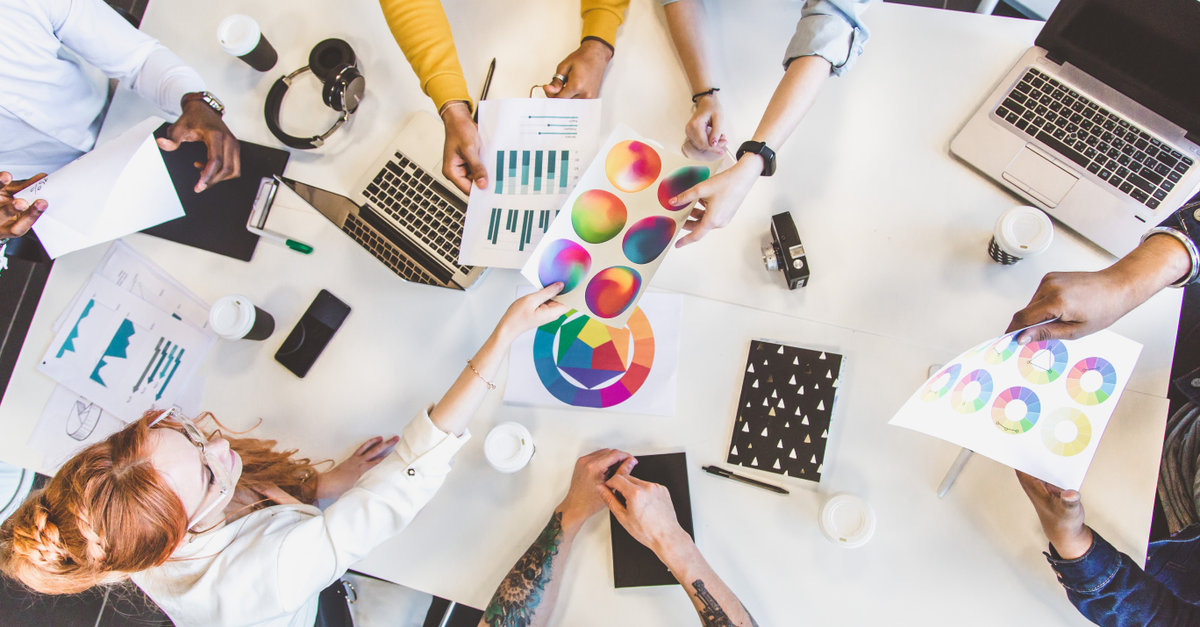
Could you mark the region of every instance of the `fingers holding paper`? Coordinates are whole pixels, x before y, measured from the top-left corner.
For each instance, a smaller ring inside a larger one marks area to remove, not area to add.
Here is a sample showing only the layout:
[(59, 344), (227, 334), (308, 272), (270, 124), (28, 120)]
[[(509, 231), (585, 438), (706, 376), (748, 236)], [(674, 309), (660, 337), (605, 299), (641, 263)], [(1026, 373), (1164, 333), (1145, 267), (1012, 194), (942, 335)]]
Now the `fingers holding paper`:
[[(594, 98), (598, 97), (604, 74), (613, 55), (613, 50), (606, 44), (594, 39), (586, 39), (556, 67), (556, 75), (552, 81), (543, 87), (547, 97), (566, 98)], [(558, 77), (566, 77), (565, 81)]]
[(473, 184), (482, 189), (487, 186), (487, 173), (481, 159), (482, 145), (477, 127), (471, 116), (470, 108), (466, 102), (456, 101), (445, 104), (441, 114), (445, 129), (445, 138), (443, 158), (443, 174), (464, 193), (469, 194)]
[(1135, 303), (1128, 303), (1119, 280), (1107, 271), (1095, 272), (1051, 272), (1043, 278), (1029, 303), (1012, 317), (1008, 331), (1039, 325), (1019, 333), (1017, 340), (1019, 344), (1052, 339), (1076, 339), (1108, 327), (1131, 309)]
[(726, 226), (733, 218), (759, 174), (751, 160), (742, 160), (730, 168), (694, 186), (668, 201), (671, 205), (680, 206), (698, 202), (700, 206), (693, 209), (688, 219), (681, 227), (690, 232), (675, 243), (677, 249), (700, 240), (712, 230)]
[(727, 141), (724, 131), (723, 113), (716, 94), (709, 94), (698, 99), (692, 116), (685, 127), (686, 141), (684, 145), (684, 152), (688, 157), (706, 160), (713, 160), (721, 157), (727, 149)]
[(560, 293), (564, 285), (562, 282), (555, 282), (539, 290), (519, 298), (512, 303), (502, 318), (498, 326), (511, 339), (529, 330), (553, 321), (567, 312), (569, 308), (564, 304), (551, 300), (555, 296)]
[(47, 176), (43, 172), (26, 180), (14, 181), (10, 172), (0, 172), (0, 239), (19, 237), (25, 234), (48, 207), (48, 203), (41, 199), (36, 199), (32, 203), (24, 199), (14, 199), (14, 195)]
[(213, 184), (240, 176), (240, 148), (237, 140), (224, 123), (218, 113), (202, 101), (191, 100), (184, 103), (182, 113), (175, 123), (168, 127), (166, 137), (157, 139), (158, 146), (165, 151), (175, 151), (182, 142), (204, 142), (208, 159), (202, 167), (199, 179), (194, 188), (195, 193), (200, 193)]
[(1022, 488), (1031, 502), (1048, 539), (1063, 559), (1076, 559), (1086, 553), (1093, 541), (1091, 530), (1084, 524), (1084, 513), (1080, 492), (1073, 490), (1065, 490), (1022, 472), (1015, 471)]

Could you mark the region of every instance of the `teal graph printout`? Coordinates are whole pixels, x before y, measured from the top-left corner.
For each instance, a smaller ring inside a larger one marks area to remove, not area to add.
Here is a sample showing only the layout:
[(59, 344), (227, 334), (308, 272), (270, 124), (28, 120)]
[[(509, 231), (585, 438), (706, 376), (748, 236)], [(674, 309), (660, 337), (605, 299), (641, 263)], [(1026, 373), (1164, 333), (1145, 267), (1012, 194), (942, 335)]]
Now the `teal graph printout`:
[(479, 109), (484, 162), (488, 169), (488, 186), (484, 189), (471, 189), (459, 260), (462, 264), (518, 268), (541, 239), (586, 165), (594, 156), (599, 136), (599, 100), (517, 99), (482, 100)]

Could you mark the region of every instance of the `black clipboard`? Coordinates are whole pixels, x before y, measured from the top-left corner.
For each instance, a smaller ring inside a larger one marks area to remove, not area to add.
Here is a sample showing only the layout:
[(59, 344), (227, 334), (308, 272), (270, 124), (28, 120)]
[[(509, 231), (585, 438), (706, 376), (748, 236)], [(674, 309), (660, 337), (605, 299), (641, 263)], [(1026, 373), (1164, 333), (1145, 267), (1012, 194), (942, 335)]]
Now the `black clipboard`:
[[(143, 230), (148, 234), (248, 262), (252, 259), (259, 238), (245, 228), (262, 176), (282, 175), (291, 154), (287, 151), (239, 140), (241, 160), (241, 173), (239, 177), (213, 185), (198, 195), (193, 190), (201, 172), (193, 164), (206, 162), (206, 148), (202, 142), (184, 142), (174, 151), (160, 151), (186, 216)], [(155, 137), (166, 137), (167, 123), (155, 130)]]

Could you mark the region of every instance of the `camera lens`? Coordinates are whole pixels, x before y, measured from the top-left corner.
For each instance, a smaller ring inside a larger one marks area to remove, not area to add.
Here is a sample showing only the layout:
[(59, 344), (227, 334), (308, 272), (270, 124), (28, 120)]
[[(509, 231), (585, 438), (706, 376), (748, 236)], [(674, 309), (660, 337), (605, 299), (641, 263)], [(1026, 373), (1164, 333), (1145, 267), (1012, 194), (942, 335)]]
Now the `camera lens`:
[(774, 247), (769, 245), (763, 247), (762, 252), (764, 265), (768, 271), (777, 271), (780, 267), (779, 259), (776, 251)]

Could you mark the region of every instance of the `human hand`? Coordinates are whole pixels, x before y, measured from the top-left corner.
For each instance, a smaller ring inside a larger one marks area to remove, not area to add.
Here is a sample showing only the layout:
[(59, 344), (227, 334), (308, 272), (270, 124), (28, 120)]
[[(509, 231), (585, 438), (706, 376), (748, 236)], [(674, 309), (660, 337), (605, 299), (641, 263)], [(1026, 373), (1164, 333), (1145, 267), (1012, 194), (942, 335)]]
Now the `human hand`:
[(727, 149), (727, 140), (724, 133), (723, 114), (717, 95), (713, 93), (701, 97), (696, 103), (695, 110), (685, 127), (686, 139), (683, 148), (686, 157), (703, 160), (713, 160), (721, 157)]
[(1127, 313), (1139, 303), (1133, 301), (1119, 277), (1108, 269), (1096, 272), (1051, 272), (1043, 278), (1029, 303), (1014, 315), (1006, 333), (1056, 318), (1057, 320), (1025, 330), (1017, 336), (1018, 344), (1054, 339), (1075, 339), (1105, 328)]
[(542, 86), (547, 97), (562, 98), (598, 98), (605, 71), (613, 55), (613, 49), (604, 43), (594, 39), (586, 39), (556, 67), (556, 74), (567, 77), (565, 82), (556, 77), (549, 84)]
[(481, 160), (480, 153), (482, 147), (477, 127), (471, 116), (470, 108), (466, 102), (455, 101), (444, 105), (441, 115), (445, 128), (445, 139), (443, 157), (443, 174), (450, 180), (464, 193), (469, 194), (473, 182), (481, 189), (485, 188), (488, 182), (486, 170)]
[(628, 475), (638, 462), (631, 454), (615, 449), (602, 449), (577, 459), (568, 493), (556, 510), (563, 513), (562, 523), (564, 528), (581, 526), (586, 520), (605, 507), (600, 490), (607, 479), (608, 468), (620, 463), (617, 473)]
[(24, 199), (13, 199), (14, 195), (44, 178), (46, 174), (40, 173), (31, 178), (15, 182), (10, 172), (0, 171), (0, 239), (5, 239), (19, 237), (25, 234), (48, 207), (48, 203), (42, 199), (37, 199), (32, 203)]
[(690, 232), (677, 241), (675, 246), (679, 248), (700, 240), (711, 230), (724, 227), (729, 223), (752, 186), (762, 172), (762, 160), (758, 155), (746, 155), (732, 167), (700, 183), (670, 199), (669, 204), (676, 206), (685, 206), (697, 201), (702, 205), (692, 209), (688, 219), (681, 228)]
[(691, 539), (678, 522), (669, 492), (665, 486), (636, 478), (619, 472), (602, 485), (596, 488), (604, 502), (619, 522), (631, 535), (661, 558), (666, 554), (691, 543)]
[(1092, 532), (1084, 523), (1084, 512), (1079, 491), (1065, 490), (1016, 470), (1019, 482), (1033, 505), (1047, 538), (1063, 559), (1076, 559), (1087, 553), (1093, 542)]
[(240, 151), (238, 141), (223, 122), (220, 115), (201, 100), (190, 99), (182, 103), (182, 115), (167, 130), (167, 137), (157, 139), (158, 146), (167, 152), (176, 150), (182, 142), (201, 141), (206, 145), (207, 161), (204, 165), (194, 191), (199, 194), (212, 184), (238, 177), (240, 173)]
[(399, 440), (399, 436), (393, 436), (385, 440), (380, 436), (376, 436), (363, 443), (351, 456), (328, 471), (318, 475), (316, 498), (323, 501), (336, 499), (349, 490), (366, 471), (380, 463), (394, 448)]
[(502, 317), (496, 329), (498, 335), (510, 342), (524, 332), (552, 321), (566, 313), (570, 309), (565, 305), (550, 299), (560, 293), (564, 284), (560, 282), (555, 282), (539, 290), (517, 299), (513, 302)]

